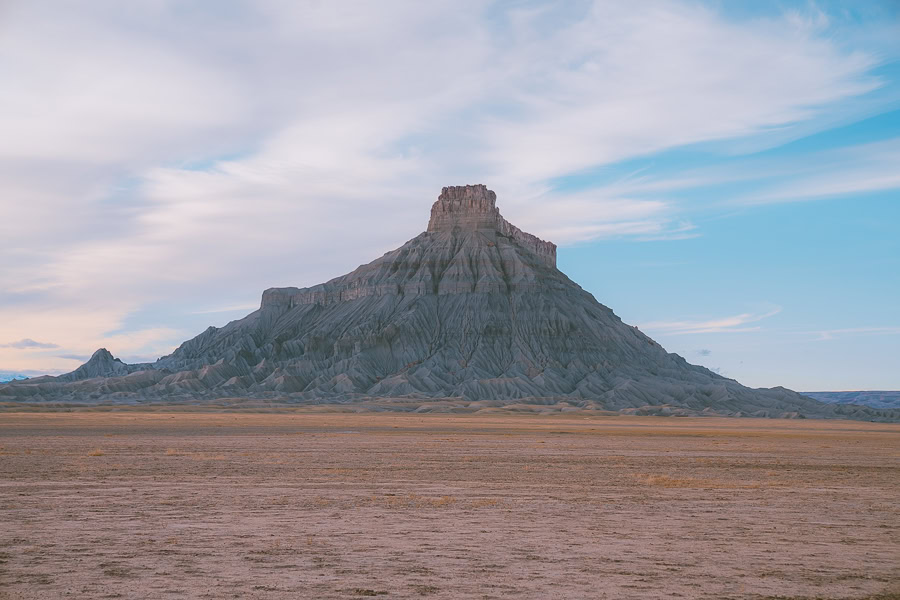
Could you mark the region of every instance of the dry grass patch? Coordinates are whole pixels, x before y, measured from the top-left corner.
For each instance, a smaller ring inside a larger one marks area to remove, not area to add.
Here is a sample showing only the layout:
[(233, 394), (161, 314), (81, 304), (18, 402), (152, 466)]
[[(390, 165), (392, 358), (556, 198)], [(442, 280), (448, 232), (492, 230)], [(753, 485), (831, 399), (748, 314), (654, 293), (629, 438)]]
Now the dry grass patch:
[(424, 496), (416, 494), (397, 495), (393, 494), (387, 494), (383, 496), (374, 495), (369, 498), (367, 504), (385, 508), (398, 509), (441, 508), (449, 507), (458, 503), (458, 499), (452, 496)]
[(225, 460), (225, 455), (221, 453), (203, 452), (196, 452), (181, 450), (173, 448), (167, 448), (165, 452), (165, 456), (183, 456), (188, 457), (194, 460)]
[(640, 473), (633, 476), (640, 482), (651, 487), (674, 488), (722, 489), (756, 489), (773, 485), (762, 482), (754, 481), (750, 482), (746, 481), (737, 481), (707, 478), (685, 477), (674, 477), (666, 475)]
[(498, 498), (482, 498), (471, 501), (470, 506), (473, 508), (490, 508), (499, 506), (502, 504), (502, 500)]
[(433, 496), (426, 496), (412, 493), (400, 495), (391, 494), (379, 495), (373, 495), (357, 502), (356, 506), (373, 506), (381, 508), (404, 510), (402, 509), (443, 509), (447, 508), (476, 509), (500, 507), (504, 501), (499, 498), (478, 498), (470, 500), (461, 499), (451, 495)]
[(190, 453), (190, 457), (195, 460), (206, 461), (206, 460), (215, 461), (221, 461), (226, 460), (226, 456), (221, 453), (197, 452), (195, 453)]

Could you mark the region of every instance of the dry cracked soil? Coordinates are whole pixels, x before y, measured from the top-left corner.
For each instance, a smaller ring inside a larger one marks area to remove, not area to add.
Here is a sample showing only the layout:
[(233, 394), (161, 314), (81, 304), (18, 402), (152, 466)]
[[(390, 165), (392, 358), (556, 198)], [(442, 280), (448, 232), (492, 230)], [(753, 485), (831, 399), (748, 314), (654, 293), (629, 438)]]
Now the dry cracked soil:
[(900, 599), (900, 425), (836, 421), (508, 415), (412, 415), (385, 414), (124, 412), (0, 413), (0, 598), (251, 598), (272, 600), (306, 598), (782, 598)]

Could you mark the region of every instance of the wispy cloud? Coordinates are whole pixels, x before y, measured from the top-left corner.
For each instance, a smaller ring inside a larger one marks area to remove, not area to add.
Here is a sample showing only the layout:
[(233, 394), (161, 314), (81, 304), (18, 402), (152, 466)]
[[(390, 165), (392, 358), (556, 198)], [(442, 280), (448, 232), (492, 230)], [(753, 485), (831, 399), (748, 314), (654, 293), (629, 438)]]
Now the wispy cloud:
[(191, 312), (190, 314), (199, 315), (242, 311), (246, 312), (255, 310), (259, 307), (259, 303), (243, 303), (241, 304), (236, 304), (227, 306), (210, 308), (199, 309)]
[[(597, 1), (575, 25), (548, 32), (534, 24), (547, 20), (546, 11), (533, 11), (517, 21), (515, 36), (522, 71), (512, 71), (512, 81), (518, 97), (518, 118), (489, 121), (490, 157), (515, 179), (538, 179), (692, 143), (738, 137), (812, 118), (812, 107), (872, 90), (880, 85), (877, 79), (861, 75), (874, 64), (874, 58), (861, 53), (843, 55), (813, 31), (792, 19), (735, 25), (699, 6), (658, 2), (641, 6), (639, 19), (631, 6)], [(515, 77), (541, 78), (543, 86), (522, 85)], [(826, 76), (821, 70), (827, 62), (836, 70)]]
[(5, 348), (28, 349), (50, 349), (59, 347), (57, 344), (41, 342), (36, 341), (29, 338), (25, 338), (14, 342), (0, 344), (0, 347)]
[(655, 202), (666, 207), (670, 216), (681, 208), (677, 199), (705, 189), (729, 185), (738, 191), (728, 190), (717, 194), (716, 204), (740, 207), (814, 200), (869, 193), (900, 188), (900, 175), (896, 166), (900, 163), (900, 137), (877, 142), (858, 144), (773, 158), (764, 156), (734, 157), (717, 166), (694, 168), (674, 174), (654, 174), (640, 173), (594, 187), (590, 193), (599, 198), (629, 198), (636, 202)]
[(80, 364), (86, 362), (90, 359), (91, 354), (62, 354), (55, 357), (67, 360), (75, 361)]
[(817, 334), (817, 340), (831, 340), (843, 337), (855, 335), (900, 335), (900, 327), (863, 327), (835, 329), (811, 332)]
[[(900, 188), (900, 137), (880, 142), (863, 144), (815, 153), (811, 156), (802, 156), (802, 164), (797, 164), (800, 159), (796, 158), (786, 164), (784, 160), (773, 170), (774, 165), (762, 165), (753, 172), (761, 179), (775, 177), (774, 181), (756, 192), (736, 198), (735, 203), (752, 204), (763, 204), (802, 201), (873, 192)], [(786, 170), (790, 176), (784, 177)]]
[(777, 314), (782, 310), (779, 306), (763, 313), (744, 313), (732, 316), (705, 320), (659, 321), (645, 323), (638, 326), (643, 330), (663, 333), (671, 335), (709, 333), (729, 333), (759, 331), (759, 326), (746, 327), (748, 324), (757, 322)]

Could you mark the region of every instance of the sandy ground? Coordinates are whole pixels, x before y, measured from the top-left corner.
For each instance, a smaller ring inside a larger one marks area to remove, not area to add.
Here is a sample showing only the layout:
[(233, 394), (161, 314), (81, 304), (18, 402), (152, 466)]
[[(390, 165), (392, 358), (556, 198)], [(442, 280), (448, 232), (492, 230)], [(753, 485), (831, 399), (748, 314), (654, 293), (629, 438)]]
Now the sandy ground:
[(900, 426), (851, 422), (557, 416), (420, 416), (389, 414), (181, 414), (84, 412), (63, 414), (0, 413), (0, 598), (420, 598), (900, 598)]

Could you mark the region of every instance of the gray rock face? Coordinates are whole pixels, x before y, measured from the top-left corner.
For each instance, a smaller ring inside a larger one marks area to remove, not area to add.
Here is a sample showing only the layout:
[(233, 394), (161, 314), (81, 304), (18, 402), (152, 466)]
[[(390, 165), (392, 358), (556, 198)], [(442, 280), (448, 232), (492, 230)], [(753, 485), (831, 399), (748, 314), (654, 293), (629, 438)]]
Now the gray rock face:
[(479, 231), (489, 237), (498, 234), (514, 240), (543, 259), (550, 266), (556, 267), (556, 245), (542, 240), (517, 228), (504, 219), (495, 205), (496, 194), (482, 185), (444, 187), (441, 194), (432, 207), (427, 232), (447, 232), (456, 229)]
[(375, 399), (404, 399), (412, 408), (427, 409), (428, 402), (451, 398), (461, 406), (478, 408), (516, 404), (581, 407), (644, 414), (707, 414), (889, 418), (860, 407), (826, 405), (783, 388), (752, 390), (668, 353), (645, 334), (626, 324), (556, 268), (556, 246), (515, 228), (498, 213), (495, 194), (481, 185), (444, 188), (432, 208), (427, 230), (397, 249), (348, 274), (309, 288), (271, 288), (263, 293), (260, 309), (219, 329), (211, 327), (152, 365), (125, 365), (103, 350), (73, 373), (35, 383), (22, 382), (0, 386), (0, 399), (132, 401), (161, 401), (224, 398), (267, 398), (290, 402), (363, 402)]

